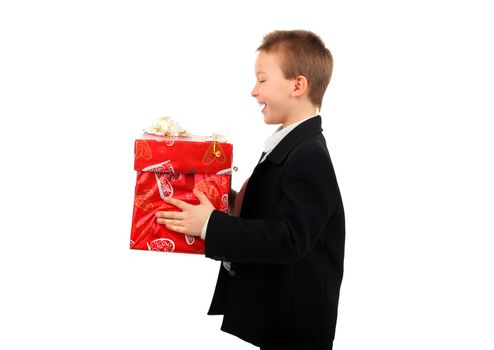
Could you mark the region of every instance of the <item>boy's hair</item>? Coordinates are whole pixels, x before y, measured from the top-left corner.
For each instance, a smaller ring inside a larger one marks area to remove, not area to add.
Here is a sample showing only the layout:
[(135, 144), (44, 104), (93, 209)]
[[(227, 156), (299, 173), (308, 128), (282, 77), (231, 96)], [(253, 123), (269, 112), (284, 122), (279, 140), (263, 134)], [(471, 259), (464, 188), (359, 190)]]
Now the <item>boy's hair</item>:
[(281, 53), (281, 68), (286, 79), (293, 79), (300, 75), (306, 77), (308, 84), (308, 96), (311, 102), (320, 109), (324, 94), (331, 78), (333, 66), (333, 59), (330, 51), (325, 46), (323, 41), (317, 35), (310, 31), (300, 30), (285, 31), (277, 30), (265, 35), (262, 44), (258, 47), (256, 51), (263, 51), (267, 53)]

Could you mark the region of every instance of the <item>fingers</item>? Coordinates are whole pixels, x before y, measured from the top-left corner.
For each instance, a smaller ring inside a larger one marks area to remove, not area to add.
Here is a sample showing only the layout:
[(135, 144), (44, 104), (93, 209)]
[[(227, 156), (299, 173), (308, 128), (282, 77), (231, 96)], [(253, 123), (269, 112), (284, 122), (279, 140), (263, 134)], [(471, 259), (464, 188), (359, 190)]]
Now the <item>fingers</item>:
[(198, 198), (200, 202), (201, 203), (210, 202), (209, 198), (205, 195), (205, 193), (201, 191), (194, 187), (193, 192)]
[(196, 188), (193, 188), (193, 192), (200, 201), (202, 202), (202, 199), (203, 201), (204, 197), (206, 197), (204, 193)]
[(200, 236), (203, 227), (206, 220), (206, 216), (210, 214), (214, 209), (214, 207), (207, 196), (201, 191), (194, 188), (193, 192), (200, 202), (200, 205), (193, 205), (174, 198), (166, 197), (164, 201), (182, 210), (183, 211), (159, 211), (155, 213), (156, 223), (163, 225), (168, 229), (175, 232), (195, 236)]
[(155, 216), (156, 218), (171, 219), (183, 220), (184, 218), (184, 214), (183, 212), (169, 211), (159, 211), (155, 213)]
[(176, 232), (186, 234), (186, 228), (182, 226), (173, 225), (169, 224), (166, 224), (166, 227), (171, 230)]
[(157, 223), (165, 225), (168, 227), (172, 226), (177, 227), (184, 227), (185, 225), (184, 221), (182, 220), (178, 220), (164, 219), (158, 218), (157, 221)]
[(164, 197), (164, 201), (177, 207), (183, 210), (187, 208), (187, 207), (191, 205), (183, 201), (179, 200), (175, 198), (169, 197)]

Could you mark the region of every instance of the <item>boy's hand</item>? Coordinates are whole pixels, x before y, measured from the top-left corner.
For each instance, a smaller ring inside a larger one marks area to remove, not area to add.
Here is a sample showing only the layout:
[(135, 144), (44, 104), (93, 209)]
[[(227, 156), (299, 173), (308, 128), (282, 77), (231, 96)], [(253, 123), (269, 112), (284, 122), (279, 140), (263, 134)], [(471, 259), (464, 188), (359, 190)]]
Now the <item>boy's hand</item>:
[(200, 236), (203, 227), (207, 219), (215, 208), (204, 193), (194, 188), (193, 192), (198, 198), (201, 204), (197, 205), (192, 205), (183, 201), (173, 198), (166, 197), (164, 201), (175, 206), (182, 210), (182, 212), (170, 211), (160, 211), (155, 214), (158, 223), (164, 225), (169, 229), (176, 232), (194, 236)]

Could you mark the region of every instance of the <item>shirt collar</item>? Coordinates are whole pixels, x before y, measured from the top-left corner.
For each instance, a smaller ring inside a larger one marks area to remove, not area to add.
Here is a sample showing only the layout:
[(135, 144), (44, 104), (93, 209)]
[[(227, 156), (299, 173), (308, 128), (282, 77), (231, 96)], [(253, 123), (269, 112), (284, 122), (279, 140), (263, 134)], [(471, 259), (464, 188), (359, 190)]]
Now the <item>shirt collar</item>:
[(316, 114), (294, 123), (284, 128), (283, 128), (282, 124), (265, 142), (265, 147), (264, 152), (269, 153), (275, 148), (282, 139), (296, 127), (300, 124), (307, 120), (316, 116), (318, 115)]

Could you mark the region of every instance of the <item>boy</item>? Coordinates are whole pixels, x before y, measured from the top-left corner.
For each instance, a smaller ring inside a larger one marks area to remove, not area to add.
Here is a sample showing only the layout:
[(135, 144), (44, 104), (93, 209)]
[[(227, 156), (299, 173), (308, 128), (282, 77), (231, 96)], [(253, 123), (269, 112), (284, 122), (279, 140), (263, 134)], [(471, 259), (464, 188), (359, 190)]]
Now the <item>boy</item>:
[(262, 106), (265, 124), (283, 124), (266, 142), (266, 147), (260, 161), (238, 195), (234, 208), (240, 216), (231, 215), (215, 210), (203, 192), (193, 190), (201, 202), (197, 207), (170, 197), (165, 201), (180, 208), (183, 212), (160, 212), (156, 214), (158, 222), (177, 232), (202, 237), (205, 241), (205, 256), (223, 262), (208, 315), (224, 315), (221, 329), (265, 350), (323, 350), (332, 349), (343, 270), (345, 229), (343, 205), (335, 175), (321, 127), (321, 118), (317, 113), (332, 72), (332, 56), (319, 37), (310, 31), (275, 31), (265, 36), (257, 57), (255, 66), (257, 82), (251, 94)]

